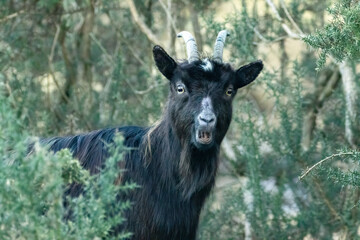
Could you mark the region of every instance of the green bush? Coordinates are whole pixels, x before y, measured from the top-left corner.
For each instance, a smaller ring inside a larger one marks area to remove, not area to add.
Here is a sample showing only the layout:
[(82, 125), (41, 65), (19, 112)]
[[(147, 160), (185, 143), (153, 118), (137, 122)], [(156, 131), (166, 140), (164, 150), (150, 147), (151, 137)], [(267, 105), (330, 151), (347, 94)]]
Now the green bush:
[[(238, 148), (234, 149), (238, 154), (236, 160), (232, 162), (232, 166), (235, 170), (246, 167), (245, 181), (235, 181), (243, 187), (229, 186), (220, 199), (214, 196), (205, 209), (199, 234), (200, 239), (244, 239), (251, 236), (252, 239), (302, 239), (306, 236), (311, 236), (317, 239), (330, 239), (334, 236), (339, 236), (343, 239), (355, 239), (359, 238), (360, 210), (360, 178), (359, 174), (360, 152), (355, 150), (343, 149), (334, 155), (334, 150), (340, 147), (339, 139), (333, 136), (337, 133), (327, 133), (320, 129), (316, 130), (309, 149), (303, 150), (302, 141), (303, 128), (306, 120), (302, 110), (304, 101), (303, 87), (301, 81), (304, 73), (295, 61), (293, 69), (293, 76), (285, 86), (279, 81), (271, 81), (267, 77), (263, 77), (271, 94), (275, 98), (276, 106), (273, 114), (279, 118), (279, 125), (273, 126), (267, 124), (261, 125), (256, 125), (257, 109), (251, 102), (243, 103), (240, 112), (245, 113), (236, 118), (233, 127), (240, 130), (242, 134), (235, 146), (241, 146), (240, 153)], [(334, 114), (323, 116), (329, 121), (342, 122), (342, 116)], [(316, 166), (305, 176), (299, 179), (306, 169), (321, 161), (325, 159), (323, 163)], [(269, 74), (272, 80), (276, 79), (276, 75)], [(334, 94), (336, 99), (341, 91)]]
[[(257, 59), (264, 60), (264, 70), (252, 86), (239, 90), (234, 103), (233, 123), (227, 135), (228, 141), (234, 145), (235, 158), (228, 159), (221, 154), (221, 161), (231, 170), (227, 172), (237, 185), (227, 184), (224, 189), (217, 189), (203, 211), (199, 232), (199, 239), (302, 239), (306, 237), (318, 239), (358, 239), (360, 219), (359, 140), (359, 68), (359, 0), (301, 0), (223, 1), (219, 0), (183, 1), (146, 1), (134, 0), (139, 16), (151, 32), (174, 58), (180, 59), (185, 57), (183, 43), (176, 39), (176, 31), (187, 30), (195, 34), (199, 48), (211, 53), (217, 33), (224, 28), (230, 31), (224, 50), (224, 60), (237, 67)], [(72, 239), (117, 238), (111, 234), (111, 228), (124, 220), (121, 213), (131, 203), (126, 202), (115, 204), (116, 191), (127, 191), (135, 186), (118, 186), (111, 184), (119, 171), (113, 171), (124, 149), (116, 148), (101, 176), (90, 176), (66, 150), (54, 155), (39, 147), (35, 153), (26, 157), (27, 145), (25, 141), (29, 135), (48, 136), (75, 134), (109, 126), (128, 125), (151, 125), (159, 118), (165, 105), (169, 82), (157, 72), (150, 50), (155, 44), (134, 20), (127, 1), (110, 0), (82, 1), (61, 0), (21, 1), (0, 1), (0, 239)], [(67, 200), (72, 210), (71, 221), (64, 221), (63, 192), (67, 184), (82, 182), (86, 191), (81, 197)], [(350, 91), (345, 92), (339, 60), (346, 64), (354, 76)], [(355, 141), (348, 141), (345, 131), (348, 116), (355, 116), (348, 121)], [(299, 181), (299, 177), (314, 165), (310, 172)], [(352, 98), (352, 110), (347, 106)], [(126, 238), (126, 232), (118, 236)], [(113, 217), (112, 211), (120, 213)], [(316, 50), (320, 53), (317, 61)]]
[[(48, 152), (45, 148), (35, 144), (35, 151), (27, 156), (26, 134), (21, 132), (21, 124), (16, 119), (5, 98), (0, 99), (0, 150), (2, 158), (0, 170), (0, 239), (99, 239), (103, 238), (110, 239), (125, 239), (132, 234), (126, 232), (116, 235), (112, 233), (113, 228), (125, 221), (121, 213), (130, 206), (130, 202), (118, 202), (116, 198), (120, 192), (129, 191), (134, 188), (135, 184), (119, 185), (113, 184), (121, 173), (117, 162), (122, 159), (123, 150), (121, 137), (116, 139), (114, 146), (109, 146), (111, 157), (107, 159), (105, 168), (101, 170), (100, 175), (90, 176), (87, 170), (82, 169), (78, 161), (72, 158), (71, 153), (67, 150), (63, 150), (55, 154)], [(84, 185), (84, 194), (76, 198), (69, 198), (64, 195), (64, 190), (72, 183), (78, 183)], [(65, 209), (63, 204), (66, 198), (69, 206)], [(72, 215), (67, 219), (69, 210)]]

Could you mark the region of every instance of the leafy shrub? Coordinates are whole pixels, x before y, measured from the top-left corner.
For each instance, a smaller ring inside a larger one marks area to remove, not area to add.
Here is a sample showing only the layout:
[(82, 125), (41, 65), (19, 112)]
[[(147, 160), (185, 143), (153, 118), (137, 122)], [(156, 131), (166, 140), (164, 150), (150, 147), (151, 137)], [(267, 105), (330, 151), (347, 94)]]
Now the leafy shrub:
[[(55, 154), (49, 152), (44, 148), (35, 144), (35, 151), (27, 156), (27, 145), (25, 141), (26, 134), (21, 132), (21, 124), (15, 117), (6, 99), (2, 98), (0, 102), (0, 150), (2, 158), (0, 170), (0, 239), (95, 239), (99, 238), (116, 239), (126, 239), (131, 233), (122, 233), (115, 235), (111, 231), (125, 220), (122, 216), (122, 212), (130, 207), (130, 202), (118, 202), (116, 198), (121, 191), (128, 191), (134, 188), (135, 184), (119, 185), (113, 184), (122, 172), (118, 167), (118, 161), (122, 158), (123, 150), (121, 138), (116, 139), (114, 146), (110, 146), (111, 157), (107, 159), (106, 165), (99, 175), (90, 176), (87, 170), (82, 169), (78, 161), (72, 158), (71, 153), (67, 150), (63, 150)], [(65, 188), (72, 183), (81, 183), (84, 187), (84, 193), (76, 198), (69, 198), (64, 195)], [(63, 204), (66, 198), (69, 206), (65, 208)], [(71, 216), (68, 220), (66, 216), (71, 210)]]

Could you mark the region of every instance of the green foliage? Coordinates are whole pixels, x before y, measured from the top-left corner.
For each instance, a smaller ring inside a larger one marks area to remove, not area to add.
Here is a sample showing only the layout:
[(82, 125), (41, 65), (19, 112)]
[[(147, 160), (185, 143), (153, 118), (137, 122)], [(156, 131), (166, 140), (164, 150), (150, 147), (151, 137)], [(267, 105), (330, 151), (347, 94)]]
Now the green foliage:
[[(154, 66), (150, 50), (144, 51), (147, 47), (151, 49), (148, 40), (138, 36), (142, 34), (133, 22), (127, 8), (119, 12), (111, 10), (121, 8), (118, 1), (83, 1), (51, 0), (53, 1), (37, 1), (28, 5), (13, 1), (0, 3), (1, 16), (5, 18), (14, 13), (18, 14), (14, 19), (10, 18), (1, 23), (0, 33), (0, 75), (1, 83), (5, 83), (4, 94), (12, 98), (12, 106), (15, 110), (18, 119), (22, 119), (32, 135), (63, 135), (92, 130), (110, 125), (125, 124), (147, 125), (150, 118), (153, 122), (160, 116), (161, 110), (160, 104), (166, 96), (166, 90), (163, 79), (151, 77)], [(144, 11), (148, 9), (147, 3), (138, 0), (138, 4)]]
[(323, 29), (318, 30), (313, 34), (311, 34), (304, 38), (304, 41), (316, 49), (320, 49), (320, 54), (318, 62), (319, 67), (322, 67), (325, 63), (326, 59), (326, 55), (330, 55), (338, 61), (342, 61), (346, 59), (354, 60), (358, 61), (360, 58), (360, 7), (358, 1), (340, 1), (332, 7), (328, 9), (328, 11), (332, 19), (329, 23), (325, 25)]
[[(358, 150), (343, 150), (347, 144), (344, 135), (344, 98), (343, 91), (335, 85), (326, 101), (319, 103), (319, 95), (323, 97), (322, 85), (327, 84), (329, 77), (322, 83), (321, 77), (327, 69), (314, 74), (315, 59), (313, 54), (306, 53), (297, 61), (293, 62), (292, 71), (286, 70), (288, 53), (280, 49), (280, 69), (273, 69), (265, 64), (265, 71), (261, 75), (261, 83), (258, 79), (254, 92), (262, 86), (266, 86), (268, 101), (274, 103), (270, 114), (262, 111), (250, 96), (251, 102), (242, 102), (233, 108), (238, 110), (235, 114), (235, 122), (229, 131), (238, 133), (233, 147), (236, 154), (235, 160), (228, 160), (231, 164), (231, 173), (236, 175), (234, 182), (226, 186), (226, 191), (216, 192), (206, 207), (202, 217), (199, 235), (200, 239), (303, 239), (307, 237), (318, 239), (332, 239), (336, 237), (343, 239), (359, 239), (360, 202), (359, 155)], [(323, 63), (327, 54), (332, 55), (337, 61), (348, 60), (355, 64), (358, 60), (359, 5), (357, 1), (340, 1), (328, 10), (333, 19), (324, 27), (324, 8), (330, 5), (330, 1), (324, 1), (320, 4), (307, 1), (294, 0), (287, 4), (290, 15), (304, 32), (314, 33), (303, 39), (311, 46), (322, 51), (318, 65)], [(234, 58), (249, 57), (259, 50), (253, 43), (267, 43), (269, 47), (284, 36), (283, 24), (294, 28), (283, 8), (275, 5), (282, 19), (282, 23), (274, 17), (274, 11), (268, 7), (264, 14), (247, 6), (240, 11), (243, 17), (235, 19), (230, 18), (226, 26), (240, 26), (235, 29), (245, 37), (237, 37), (229, 42), (234, 49), (231, 53)], [(304, 140), (310, 130), (313, 134), (308, 146), (304, 147)], [(271, 64), (274, 56), (268, 55), (263, 58)], [(315, 15), (302, 17), (308, 11), (314, 11)], [(309, 173), (298, 179), (311, 166)], [(309, 124), (312, 120), (315, 127), (309, 129)], [(217, 21), (210, 24), (217, 29)]]
[[(204, 209), (199, 231), (199, 239), (302, 239), (306, 238), (331, 239), (339, 235), (345, 239), (359, 239), (360, 200), (359, 151), (350, 148), (345, 139), (345, 97), (339, 83), (324, 91), (332, 74), (337, 71), (332, 64), (319, 71), (314, 71), (318, 57), (318, 66), (323, 66), (329, 54), (337, 61), (348, 60), (356, 69), (359, 58), (360, 6), (358, 1), (344, 0), (233, 1), (205, 0), (188, 4), (183, 1), (134, 1), (140, 17), (169, 53), (178, 51), (174, 33), (166, 12), (170, 10), (174, 26), (180, 30), (197, 31), (194, 22), (200, 15), (198, 32), (203, 38), (203, 49), (212, 49), (217, 33), (225, 27), (231, 34), (226, 41), (224, 60), (237, 67), (257, 59), (264, 60), (265, 69), (252, 87), (239, 90), (234, 103), (233, 123), (227, 136), (234, 147), (235, 159), (221, 159), (231, 167), (228, 175), (238, 181), (216, 190)], [(42, 136), (67, 135), (115, 125), (151, 125), (158, 119), (165, 104), (167, 92), (167, 81), (156, 71), (150, 51), (153, 45), (133, 20), (126, 1), (109, 0), (87, 1), (58, 0), (22, 1), (0, 1), (0, 231), (0, 239), (67, 239), (126, 238), (129, 234), (111, 235), (111, 228), (124, 221), (122, 212), (129, 206), (129, 202), (115, 203), (118, 191), (125, 193), (137, 186), (132, 184), (121, 186), (112, 184), (122, 171), (116, 166), (124, 149), (111, 147), (112, 155), (100, 176), (89, 176), (67, 150), (54, 155), (37, 146), (37, 151), (26, 157), (27, 145), (24, 140), (30, 135)], [(64, 199), (63, 192), (67, 184), (83, 183), (84, 195), (73, 199)], [(293, 33), (300, 33), (290, 19), (307, 35), (303, 41), (320, 52), (320, 58), (284, 30), (284, 23)], [(309, 113), (315, 119), (308, 146), (304, 147)], [(69, 203), (72, 217), (70, 221), (63, 220), (67, 213), (62, 204), (65, 200)], [(222, 14), (222, 21), (218, 21), (224, 2), (233, 8), (230, 14)], [(329, 157), (300, 180), (299, 176), (316, 163)], [(276, 17), (268, 2), (273, 2), (281, 20)], [(271, 103), (269, 108), (262, 106), (261, 100)], [(294, 56), (295, 48), (303, 48), (299, 55)], [(255, 96), (265, 90), (262, 100)], [(174, 39), (165, 39), (172, 32)], [(199, 14), (189, 16), (194, 11)], [(355, 92), (359, 93), (359, 83)]]
[[(98, 238), (117, 239), (124, 239), (130, 236), (130, 233), (112, 234), (112, 229), (120, 224), (125, 220), (122, 216), (122, 212), (131, 206), (129, 202), (118, 202), (116, 198), (120, 192), (127, 192), (135, 188), (136, 184), (116, 185), (114, 183), (121, 173), (118, 162), (123, 152), (122, 141), (119, 137), (115, 142), (115, 146), (109, 146), (111, 150), (111, 156), (106, 163), (105, 167), (98, 176), (89, 176), (88, 171), (82, 169), (78, 161), (73, 159), (69, 150), (63, 150), (55, 154), (49, 152), (36, 143), (34, 152), (27, 156), (27, 145), (24, 141), (26, 134), (21, 131), (21, 125), (10, 108), (7, 99), (0, 97), (0, 151), (2, 157), (0, 171), (0, 239), (94, 239)], [(84, 185), (84, 194), (76, 198), (67, 198), (69, 207), (65, 209), (63, 205), (65, 198), (64, 191), (71, 183)], [(69, 220), (65, 219), (71, 210), (71, 216)]]
[(199, 234), (200, 239), (243, 239), (250, 236), (255, 239), (287, 239), (290, 235), (292, 239), (303, 239), (307, 234), (317, 239), (327, 239), (332, 238), (333, 234), (347, 234), (348, 239), (356, 239), (360, 219), (354, 216), (360, 216), (359, 186), (360, 182), (359, 173), (360, 153), (356, 151), (351, 151), (339, 156), (342, 162), (331, 160), (313, 169), (309, 175), (299, 182), (299, 177), (306, 166), (311, 166), (333, 153), (338, 140), (331, 135), (324, 136), (321, 130), (317, 131), (308, 151), (302, 148), (302, 136), (305, 119), (303, 108), (304, 97), (302, 79), (305, 73), (300, 66), (298, 62), (294, 62), (292, 77), (285, 86), (277, 79), (277, 74), (267, 74), (271, 78), (264, 77), (269, 93), (275, 101), (275, 107), (273, 114), (279, 118), (280, 124), (275, 126), (267, 125), (257, 125), (255, 120), (258, 116), (255, 106), (251, 103), (244, 104), (239, 111), (246, 114), (236, 118), (234, 128), (239, 128), (242, 134), (235, 146), (240, 146), (240, 153), (232, 166), (236, 168), (246, 168), (246, 179), (238, 182), (242, 187), (230, 186), (222, 198), (216, 194), (206, 208)]

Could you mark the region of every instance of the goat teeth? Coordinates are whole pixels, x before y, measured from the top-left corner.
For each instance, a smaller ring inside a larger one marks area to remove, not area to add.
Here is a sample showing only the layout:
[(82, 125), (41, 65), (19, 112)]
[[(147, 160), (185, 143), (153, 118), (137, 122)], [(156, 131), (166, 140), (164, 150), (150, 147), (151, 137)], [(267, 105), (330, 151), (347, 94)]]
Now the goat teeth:
[(212, 139), (212, 135), (211, 132), (203, 131), (198, 130), (197, 133), (197, 137), (201, 143), (206, 144), (210, 143)]

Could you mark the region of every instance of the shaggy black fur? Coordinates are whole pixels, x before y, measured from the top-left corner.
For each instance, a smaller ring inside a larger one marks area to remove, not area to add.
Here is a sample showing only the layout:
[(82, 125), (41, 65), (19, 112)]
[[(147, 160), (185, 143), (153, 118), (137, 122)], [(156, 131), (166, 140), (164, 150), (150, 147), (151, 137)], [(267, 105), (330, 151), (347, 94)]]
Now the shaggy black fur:
[[(77, 136), (52, 138), (42, 141), (55, 152), (68, 147), (84, 168), (89, 169), (92, 175), (98, 173), (108, 155), (105, 144), (112, 142), (115, 132), (120, 132), (124, 137), (124, 145), (134, 148), (125, 155), (125, 166), (126, 170), (122, 178), (122, 182), (133, 181), (142, 187), (133, 191), (127, 196), (133, 203), (132, 208), (126, 212), (126, 223), (118, 229), (133, 232), (132, 239), (146, 240), (151, 239), (181, 239), (188, 240), (195, 239), (201, 209), (214, 184), (217, 169), (220, 144), (228, 129), (232, 114), (232, 101), (238, 88), (242, 87), (253, 81), (263, 68), (261, 61), (254, 62), (235, 71), (227, 64), (222, 64), (210, 60), (212, 67), (211, 71), (205, 71), (201, 60), (190, 64), (186, 62), (178, 64), (159, 46), (155, 46), (153, 51), (156, 64), (161, 73), (170, 80), (170, 88), (168, 102), (161, 121), (156, 125), (150, 128), (144, 128), (133, 126), (105, 129)], [(203, 108), (202, 103), (203, 98), (209, 98), (212, 105), (210, 109), (216, 118), (216, 125), (209, 130), (212, 134), (212, 142), (206, 145), (197, 142), (196, 137), (199, 126), (197, 119)], [(68, 195), (77, 196), (81, 191), (81, 186), (73, 185), (68, 189)], [(178, 92), (179, 83), (186, 90), (182, 93)], [(229, 97), (225, 92), (230, 88), (234, 91)]]

